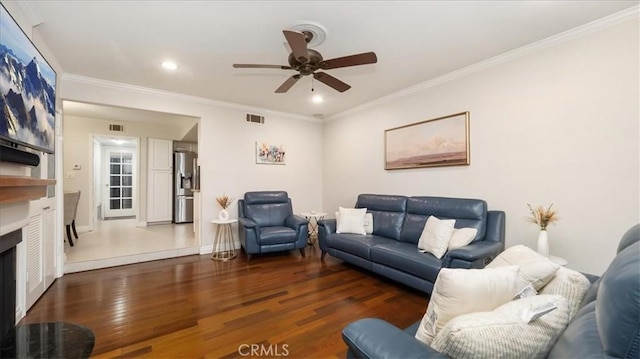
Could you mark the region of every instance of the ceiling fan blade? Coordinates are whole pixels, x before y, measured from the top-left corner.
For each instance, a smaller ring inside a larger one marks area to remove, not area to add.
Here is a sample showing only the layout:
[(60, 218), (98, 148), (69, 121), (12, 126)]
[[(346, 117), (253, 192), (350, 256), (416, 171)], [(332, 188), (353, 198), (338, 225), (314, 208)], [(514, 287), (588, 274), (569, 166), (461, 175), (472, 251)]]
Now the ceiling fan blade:
[(266, 68), (281, 69), (285, 70), (292, 69), (290, 66), (276, 65), (253, 64), (233, 64), (234, 69), (235, 68)]
[(288, 30), (283, 30), (284, 35), (295, 57), (299, 62), (304, 63), (309, 62), (309, 56), (307, 47), (307, 43), (305, 39), (305, 35), (300, 32)]
[(276, 88), (275, 93), (284, 93), (288, 91), (288, 90), (303, 76), (299, 74), (289, 77), (277, 90)]
[(323, 72), (313, 73), (314, 78), (319, 81), (327, 85), (340, 92), (344, 92), (351, 88), (351, 86), (332, 76)]
[(342, 57), (326, 60), (320, 62), (319, 67), (322, 69), (332, 69), (352, 66), (368, 64), (377, 63), (377, 55), (373, 52), (364, 53), (358, 54)]

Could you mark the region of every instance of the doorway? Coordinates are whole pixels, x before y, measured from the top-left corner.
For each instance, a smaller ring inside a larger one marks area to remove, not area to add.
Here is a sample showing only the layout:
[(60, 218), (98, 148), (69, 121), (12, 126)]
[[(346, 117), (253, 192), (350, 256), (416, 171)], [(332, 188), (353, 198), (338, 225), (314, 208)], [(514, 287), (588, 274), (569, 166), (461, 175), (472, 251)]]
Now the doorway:
[[(147, 226), (147, 155), (148, 137), (165, 138), (183, 142), (197, 143), (198, 118), (179, 115), (103, 105), (63, 101), (64, 111), (64, 154), (66, 166), (64, 190), (82, 190), (77, 222), (79, 237), (72, 248), (68, 243), (64, 248), (64, 272), (66, 273), (199, 253), (200, 249), (199, 237), (195, 237), (195, 228), (191, 225), (166, 224)], [(111, 124), (118, 124), (123, 132), (114, 133)]]
[[(102, 215), (103, 219), (112, 219), (124, 217), (132, 218), (136, 216), (134, 205), (137, 201), (134, 195), (136, 192), (136, 180), (137, 174), (136, 165), (137, 161), (136, 157), (137, 147), (103, 147), (104, 158), (103, 163), (102, 174), (105, 185), (103, 188)], [(125, 140), (115, 140), (123, 142)]]
[(134, 218), (138, 217), (139, 188), (138, 179), (139, 138), (119, 136), (93, 136), (94, 147), (93, 160), (94, 186), (93, 191), (94, 192), (92, 209), (93, 213), (91, 228), (95, 229), (100, 226), (100, 221), (113, 219)]

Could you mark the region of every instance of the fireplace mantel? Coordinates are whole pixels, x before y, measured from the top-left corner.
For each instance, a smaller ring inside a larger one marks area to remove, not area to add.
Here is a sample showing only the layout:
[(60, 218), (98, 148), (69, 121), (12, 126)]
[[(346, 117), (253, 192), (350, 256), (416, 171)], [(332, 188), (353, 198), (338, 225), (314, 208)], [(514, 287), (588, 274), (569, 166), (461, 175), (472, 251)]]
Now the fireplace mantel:
[(46, 196), (47, 186), (56, 184), (56, 180), (44, 179), (36, 179), (29, 177), (0, 175), (0, 204), (11, 203), (24, 202), (41, 198)]

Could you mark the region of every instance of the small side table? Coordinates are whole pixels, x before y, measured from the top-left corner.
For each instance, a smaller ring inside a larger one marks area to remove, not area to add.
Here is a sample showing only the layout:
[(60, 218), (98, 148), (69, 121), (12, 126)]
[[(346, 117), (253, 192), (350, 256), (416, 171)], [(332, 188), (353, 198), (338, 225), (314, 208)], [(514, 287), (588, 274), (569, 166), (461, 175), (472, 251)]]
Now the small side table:
[(310, 211), (301, 213), (299, 214), (303, 216), (309, 221), (308, 240), (307, 245), (311, 246), (315, 245), (318, 237), (318, 233), (317, 222), (323, 219), (328, 214), (323, 212), (318, 212)]
[(236, 257), (234, 238), (231, 226), (232, 224), (237, 222), (237, 219), (221, 220), (215, 219), (210, 222), (217, 226), (213, 246), (213, 252), (211, 258), (213, 260), (227, 261)]

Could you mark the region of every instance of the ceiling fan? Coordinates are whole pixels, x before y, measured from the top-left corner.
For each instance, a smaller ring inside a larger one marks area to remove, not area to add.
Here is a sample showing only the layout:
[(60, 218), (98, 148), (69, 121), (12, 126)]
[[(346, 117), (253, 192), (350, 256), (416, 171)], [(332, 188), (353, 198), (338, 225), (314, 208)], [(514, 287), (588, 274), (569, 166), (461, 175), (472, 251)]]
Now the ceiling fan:
[(298, 74), (293, 75), (286, 80), (282, 85), (275, 90), (276, 93), (285, 93), (303, 76), (312, 75), (317, 80), (340, 92), (347, 91), (351, 86), (336, 78), (324, 72), (317, 70), (328, 70), (337, 68), (376, 63), (378, 58), (374, 52), (369, 52), (357, 54), (326, 60), (325, 61), (320, 53), (306, 46), (313, 39), (313, 34), (307, 30), (301, 32), (289, 30), (283, 30), (284, 35), (292, 51), (288, 58), (289, 66), (279, 65), (251, 64), (233, 64), (233, 68), (268, 68), (298, 71)]

